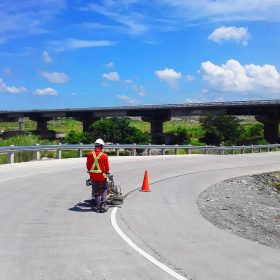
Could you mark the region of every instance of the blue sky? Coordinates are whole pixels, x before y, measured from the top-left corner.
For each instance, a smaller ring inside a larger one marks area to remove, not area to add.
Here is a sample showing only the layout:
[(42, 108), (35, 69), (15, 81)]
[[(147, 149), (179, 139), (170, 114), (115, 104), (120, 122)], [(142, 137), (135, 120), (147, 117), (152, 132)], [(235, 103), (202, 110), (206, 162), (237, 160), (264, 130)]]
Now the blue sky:
[(280, 0), (215, 0), (153, 0), (101, 0), (97, 1), (69, 0), (0, 0), (0, 110), (21, 109), (66, 108), (131, 105), (243, 100), (260, 99), (280, 99)]

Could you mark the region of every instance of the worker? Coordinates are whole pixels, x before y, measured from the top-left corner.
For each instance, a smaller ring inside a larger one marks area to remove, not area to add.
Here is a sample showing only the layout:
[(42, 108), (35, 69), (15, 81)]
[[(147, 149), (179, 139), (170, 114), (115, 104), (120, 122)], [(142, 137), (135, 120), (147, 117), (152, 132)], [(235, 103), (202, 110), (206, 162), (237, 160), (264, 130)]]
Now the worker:
[(109, 163), (107, 154), (103, 153), (102, 150), (105, 144), (103, 140), (99, 138), (95, 142), (95, 146), (94, 151), (90, 151), (87, 156), (87, 160), (86, 165), (88, 171), (90, 175), (90, 179), (92, 180), (92, 196), (95, 200), (97, 211), (102, 212), (107, 211), (106, 204), (108, 184), (107, 181), (107, 176), (109, 173)]

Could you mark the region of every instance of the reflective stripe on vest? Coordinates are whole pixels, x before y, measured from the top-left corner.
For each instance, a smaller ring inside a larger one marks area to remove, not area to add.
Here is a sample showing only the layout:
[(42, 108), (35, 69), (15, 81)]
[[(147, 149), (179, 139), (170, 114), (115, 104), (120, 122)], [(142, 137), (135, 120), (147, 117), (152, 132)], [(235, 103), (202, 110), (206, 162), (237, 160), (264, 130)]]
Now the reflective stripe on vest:
[[(99, 164), (98, 160), (99, 160), (103, 153), (101, 151), (97, 157), (94, 151), (92, 153), (94, 160), (94, 162), (92, 166), (90, 171), (88, 172), (96, 173), (100, 174), (101, 172), (104, 177), (105, 178), (106, 178), (106, 174), (103, 172), (102, 171)], [(96, 166), (96, 170), (95, 168)]]
[[(103, 153), (101, 151), (97, 157), (95, 153), (96, 152), (92, 152), (93, 158), (94, 158), (94, 162), (90, 171), (88, 172), (97, 173), (102, 173), (102, 170), (100, 168), (98, 160), (99, 160)], [(96, 166), (96, 170), (95, 168)]]

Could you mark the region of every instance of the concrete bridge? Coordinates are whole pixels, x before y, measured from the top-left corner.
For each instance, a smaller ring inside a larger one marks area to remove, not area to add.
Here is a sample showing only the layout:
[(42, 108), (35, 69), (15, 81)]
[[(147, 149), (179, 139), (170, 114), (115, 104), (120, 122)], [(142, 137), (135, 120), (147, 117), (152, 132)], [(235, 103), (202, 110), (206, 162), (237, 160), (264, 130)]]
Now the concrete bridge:
[(280, 99), (278, 100), (262, 100), (246, 101), (224, 102), (198, 103), (173, 104), (155, 105), (126, 106), (116, 107), (100, 107), (78, 108), (56, 109), (21, 110), (11, 111), (0, 111), (0, 121), (18, 121), (20, 130), (24, 130), (23, 118), (27, 117), (32, 120), (37, 122), (37, 133), (44, 137), (51, 137), (53, 133), (47, 129), (47, 122), (51, 120), (63, 117), (70, 117), (83, 122), (83, 131), (88, 131), (91, 124), (100, 119), (106, 117), (141, 117), (143, 121), (151, 123), (151, 132), (152, 136), (163, 134), (163, 123), (169, 121), (171, 117), (194, 116), (200, 116), (209, 113), (242, 116), (255, 116), (256, 120), (264, 124), (264, 137), (268, 142), (273, 143), (279, 142), (279, 135), (278, 131), (280, 118)]

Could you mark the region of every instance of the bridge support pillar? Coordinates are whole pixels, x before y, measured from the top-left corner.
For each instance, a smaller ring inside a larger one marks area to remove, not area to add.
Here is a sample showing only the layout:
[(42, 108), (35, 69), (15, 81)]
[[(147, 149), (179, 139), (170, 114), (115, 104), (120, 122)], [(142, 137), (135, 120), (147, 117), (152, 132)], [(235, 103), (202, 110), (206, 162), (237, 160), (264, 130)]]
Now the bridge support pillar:
[(48, 121), (52, 120), (52, 118), (48, 117), (38, 117), (34, 118), (29, 118), (33, 121), (36, 121), (37, 123), (37, 125), (35, 133), (39, 135), (44, 138), (47, 138), (52, 139), (56, 138), (56, 132), (48, 129), (47, 124), (48, 126)]
[(24, 122), (24, 118), (18, 118), (19, 130), (20, 131), (24, 131), (25, 129)]
[(272, 143), (279, 143), (279, 119), (270, 118), (269, 116), (255, 116), (256, 120), (264, 124), (264, 137), (267, 142)]
[(86, 113), (84, 114), (83, 115), (76, 118), (78, 120), (81, 122), (82, 122), (83, 126), (83, 132), (89, 132), (90, 130), (90, 126), (95, 122), (101, 119), (102, 118), (96, 117), (94, 117), (91, 113), (89, 114)]
[(151, 124), (151, 129), (152, 143), (155, 144), (165, 144), (165, 136), (163, 132), (163, 123), (171, 120), (171, 116), (170, 112), (164, 111), (162, 112), (152, 111), (149, 116), (143, 116), (142, 119), (143, 121), (148, 122)]

